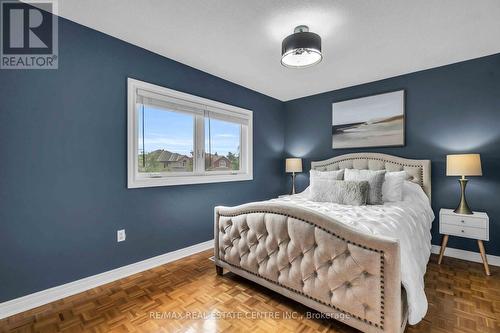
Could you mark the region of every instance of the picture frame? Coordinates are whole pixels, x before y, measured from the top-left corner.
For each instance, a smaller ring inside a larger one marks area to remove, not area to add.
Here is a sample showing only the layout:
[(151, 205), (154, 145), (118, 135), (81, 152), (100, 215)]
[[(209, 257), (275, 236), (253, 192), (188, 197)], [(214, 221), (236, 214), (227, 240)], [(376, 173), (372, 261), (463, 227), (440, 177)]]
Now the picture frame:
[(391, 91), (332, 103), (332, 149), (358, 148), (381, 147), (396, 147), (405, 145), (405, 90)]

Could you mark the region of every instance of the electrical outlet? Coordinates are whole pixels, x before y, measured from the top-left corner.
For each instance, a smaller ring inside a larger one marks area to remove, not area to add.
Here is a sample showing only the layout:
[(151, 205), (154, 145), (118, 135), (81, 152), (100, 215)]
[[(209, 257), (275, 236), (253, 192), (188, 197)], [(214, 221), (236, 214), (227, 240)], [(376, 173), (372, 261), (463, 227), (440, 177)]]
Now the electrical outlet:
[(117, 242), (121, 242), (126, 240), (126, 236), (125, 229), (122, 229), (117, 231)]

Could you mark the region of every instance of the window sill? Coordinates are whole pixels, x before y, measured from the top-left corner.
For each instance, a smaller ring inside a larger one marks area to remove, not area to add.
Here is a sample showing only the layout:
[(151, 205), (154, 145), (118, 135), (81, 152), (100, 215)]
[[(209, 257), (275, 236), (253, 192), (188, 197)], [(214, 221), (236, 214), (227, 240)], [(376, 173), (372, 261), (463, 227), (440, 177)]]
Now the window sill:
[(167, 186), (188, 185), (199, 184), (212, 183), (253, 180), (253, 174), (242, 174), (232, 175), (226, 174), (222, 175), (217, 175), (189, 176), (161, 177), (163, 178), (136, 178), (128, 180), (128, 188), (137, 188), (154, 187)]

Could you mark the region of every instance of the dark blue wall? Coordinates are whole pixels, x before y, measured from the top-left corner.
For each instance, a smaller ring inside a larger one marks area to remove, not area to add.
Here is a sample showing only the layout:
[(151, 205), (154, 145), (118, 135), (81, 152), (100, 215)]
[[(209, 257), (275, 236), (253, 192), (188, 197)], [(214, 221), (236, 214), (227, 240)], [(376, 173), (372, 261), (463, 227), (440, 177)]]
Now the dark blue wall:
[[(0, 70), (0, 302), (135, 262), (213, 238), (213, 206), (218, 205), (235, 205), (250, 201), (266, 199), (281, 194), (284, 187), (283, 161), (284, 137), (284, 106), (282, 102), (160, 56), (77, 24), (60, 19), (60, 61), (58, 70)], [(136, 189), (126, 189), (126, 80), (128, 76), (170, 88), (245, 108), (254, 111), (254, 181)], [(122, 228), (127, 230), (127, 241), (117, 244), (115, 231)]]
[[(305, 157), (304, 166), (308, 172), (310, 162), (352, 152), (367, 151), (380, 152), (412, 158), (432, 160), (432, 205), (437, 217), (440, 207), (453, 208), (457, 205), (459, 197), (459, 186), (456, 177), (445, 177), (445, 163), (446, 155), (452, 153), (473, 152), (481, 154), (483, 169), (483, 177), (470, 177), (467, 196), (470, 205), (474, 210), (487, 212), (490, 217), (490, 241), (485, 246), (489, 254), (500, 255), (500, 202), (498, 198), (500, 191), (500, 55), (495, 55), (361, 85), (298, 99), (286, 103), (286, 156)], [(331, 138), (332, 102), (385, 92), (398, 89), (406, 89), (406, 146), (397, 148), (349, 149), (335, 150), (331, 149)], [(448, 246), (477, 252), (477, 245), (474, 241), (451, 237)], [(432, 224), (433, 244), (440, 244), (441, 238), (438, 231), (438, 219)], [(307, 172), (297, 178), (298, 186), (302, 190), (308, 183)]]
[[(68, 21), (60, 19), (60, 61), (58, 70), (0, 70), (0, 302), (98, 273), (211, 239), (213, 206), (221, 204), (232, 205), (274, 197), (287, 189), (283, 172), (284, 155), (304, 157), (306, 170), (311, 161), (359, 150), (331, 150), (331, 102), (399, 89), (406, 89), (406, 147), (369, 149), (412, 158), (430, 158), (433, 163), (433, 206), (437, 214), (440, 207), (454, 207), (458, 199), (458, 185), (455, 178), (444, 176), (446, 154), (456, 152), (477, 152), (482, 154), (484, 176), (471, 179), (468, 196), (473, 209), (487, 211), (491, 218), (491, 241), (486, 246), (489, 253), (500, 255), (500, 206), (496, 197), (500, 190), (500, 55), (492, 56), (304, 98), (284, 103)], [(131, 77), (248, 109), (254, 110), (254, 181), (136, 189), (126, 189), (126, 77)], [(449, 246), (476, 251), (474, 242), (452, 238)], [(127, 229), (127, 242), (116, 244), (116, 229)], [(298, 175), (299, 189), (307, 186), (307, 173)], [(440, 241), (436, 220), (433, 230), (433, 244)]]

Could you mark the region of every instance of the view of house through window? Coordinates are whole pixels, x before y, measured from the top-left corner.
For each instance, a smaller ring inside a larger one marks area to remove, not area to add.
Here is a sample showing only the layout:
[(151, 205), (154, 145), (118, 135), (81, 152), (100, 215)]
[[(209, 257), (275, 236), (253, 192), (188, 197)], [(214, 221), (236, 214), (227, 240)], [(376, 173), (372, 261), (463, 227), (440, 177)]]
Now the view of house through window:
[(156, 186), (163, 186), (248, 180), (253, 179), (252, 166), (252, 111), (195, 96), (132, 79), (128, 79), (128, 96), (129, 100), (128, 115), (128, 188)]
[[(176, 172), (192, 172), (194, 156), (194, 125), (195, 117), (191, 115), (154, 107), (148, 105), (138, 104), (138, 172), (143, 173)], [(227, 171), (240, 169), (240, 158), (241, 124), (233, 123), (205, 117), (204, 125), (205, 131), (205, 171)]]
[(240, 132), (241, 125), (236, 123), (232, 123), (206, 117), (205, 122), (205, 171), (240, 170)]
[(194, 132), (194, 116), (188, 114), (175, 112), (140, 104), (138, 108), (138, 171), (142, 173), (175, 172), (193, 172)]

